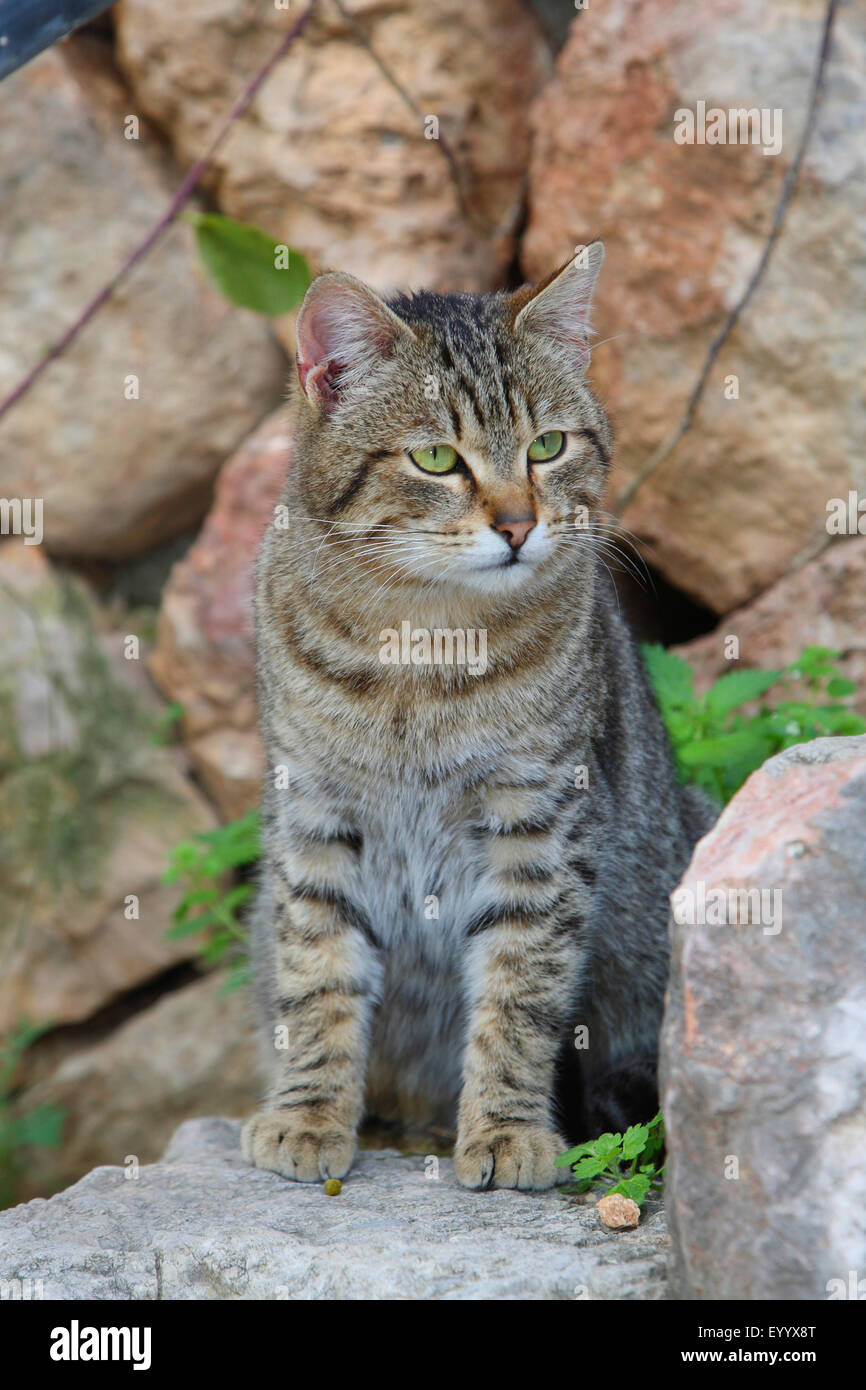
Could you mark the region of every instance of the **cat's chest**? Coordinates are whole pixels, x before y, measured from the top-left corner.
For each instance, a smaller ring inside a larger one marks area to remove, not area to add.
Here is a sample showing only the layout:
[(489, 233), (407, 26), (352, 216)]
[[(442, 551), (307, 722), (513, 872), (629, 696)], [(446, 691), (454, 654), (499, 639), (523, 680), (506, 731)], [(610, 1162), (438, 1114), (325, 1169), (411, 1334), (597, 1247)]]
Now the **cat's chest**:
[(468, 922), (488, 901), (488, 868), (483, 841), (474, 832), (465, 801), (446, 787), (432, 788), (407, 781), (389, 785), (365, 815), (360, 869), (360, 892), (369, 917), (384, 945), (420, 939), (431, 956), (449, 955)]

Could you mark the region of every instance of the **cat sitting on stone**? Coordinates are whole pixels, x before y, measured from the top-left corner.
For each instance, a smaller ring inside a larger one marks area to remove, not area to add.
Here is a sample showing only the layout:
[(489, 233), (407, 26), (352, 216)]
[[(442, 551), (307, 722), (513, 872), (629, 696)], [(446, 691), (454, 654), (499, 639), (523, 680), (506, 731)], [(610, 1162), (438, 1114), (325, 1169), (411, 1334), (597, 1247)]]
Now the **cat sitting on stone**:
[(456, 1127), (456, 1175), (466, 1187), (545, 1188), (556, 1180), (555, 1157), (571, 1142), (651, 1116), (655, 1108), (655, 1057), (667, 968), (667, 901), (709, 819), (699, 800), (678, 787), (664, 728), (602, 563), (601, 499), (611, 454), (610, 423), (587, 383), (589, 306), (604, 249), (594, 242), (540, 286), (484, 296), (421, 293), (384, 300), (348, 274), (324, 274), (312, 283), (299, 316), (294, 458), (282, 501), (290, 525), (268, 527), (259, 559), (257, 601), (260, 720), (269, 760), (263, 808), (264, 863), (252, 921), (254, 960), (272, 1073), (266, 1100), (244, 1128), (243, 1151), (251, 1162), (303, 1182), (347, 1174), (364, 1109)]

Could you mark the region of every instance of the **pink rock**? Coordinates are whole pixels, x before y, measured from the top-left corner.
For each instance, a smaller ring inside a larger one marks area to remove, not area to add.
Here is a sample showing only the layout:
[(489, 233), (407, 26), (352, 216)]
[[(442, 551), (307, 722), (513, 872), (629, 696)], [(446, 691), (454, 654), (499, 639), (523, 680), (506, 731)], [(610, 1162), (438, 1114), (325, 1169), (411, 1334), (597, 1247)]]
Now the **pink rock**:
[(211, 797), (228, 819), (257, 805), (264, 758), (257, 730), (253, 609), (254, 566), (260, 538), (273, 513), (287, 469), (291, 444), (285, 407), (271, 415), (224, 466), (218, 478), (213, 506), (194, 546), (174, 568), (164, 594), (150, 669), (163, 694), (184, 707), (181, 731), (195, 767)]
[[(618, 429), (617, 465), (610, 496), (620, 492), (677, 424), (711, 341), (759, 262), (779, 194), (799, 142), (824, 19), (824, 0), (786, 6), (758, 0), (707, 0), (697, 17), (693, 0), (611, 0), (576, 17), (555, 78), (535, 104), (528, 226), (523, 246), (524, 270), (534, 279), (568, 256), (575, 245), (602, 236), (608, 248), (593, 319), (600, 336), (591, 371)], [(827, 544), (827, 501), (854, 488), (866, 498), (866, 461), (859, 447), (862, 380), (866, 369), (866, 329), (854, 247), (866, 213), (863, 140), (848, 113), (866, 94), (866, 8), (842, 7), (826, 72), (824, 97), (796, 192), (766, 276), (714, 366), (693, 428), (624, 513), (624, 523), (646, 540), (648, 556), (672, 582), (720, 613), (742, 604)], [(766, 156), (756, 143), (677, 143), (677, 112), (696, 112), (698, 101), (721, 110), (759, 108), (783, 113), (781, 150)], [(738, 397), (726, 396), (727, 377), (737, 377)]]
[(629, 1230), (637, 1227), (640, 1219), (640, 1208), (634, 1200), (620, 1193), (615, 1193), (603, 1197), (597, 1202), (596, 1207), (602, 1225), (611, 1230)]
[(866, 1208), (866, 1172), (858, 1157), (866, 1147), (866, 931), (866, 736), (815, 740), (777, 755), (752, 775), (702, 842), (671, 901), (671, 973), (662, 1040), (660, 1076), (668, 1145), (666, 1207), (672, 1240), (674, 1296), (701, 1299), (815, 1299), (828, 1297), (832, 1281), (866, 1265), (866, 1226), (855, 1216)]

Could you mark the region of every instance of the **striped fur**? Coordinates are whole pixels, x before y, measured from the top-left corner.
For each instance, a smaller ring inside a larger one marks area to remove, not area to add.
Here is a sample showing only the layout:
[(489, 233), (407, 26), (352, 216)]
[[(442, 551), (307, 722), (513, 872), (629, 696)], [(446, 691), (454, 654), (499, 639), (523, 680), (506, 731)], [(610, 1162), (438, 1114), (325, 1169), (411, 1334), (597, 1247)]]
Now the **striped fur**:
[[(261, 549), (257, 589), (260, 712), (270, 762), (262, 808), (266, 856), (252, 923), (256, 972), (273, 1079), (262, 1108), (244, 1127), (244, 1150), (251, 1162), (303, 1181), (343, 1175), (350, 1167), (365, 1103), (381, 1114), (457, 1125), (457, 1175), (467, 1187), (551, 1185), (557, 1152), (593, 1125), (593, 1078), (630, 1072), (648, 1054), (651, 1077), (665, 982), (667, 898), (707, 822), (704, 810), (679, 792), (657, 710), (599, 559), (599, 508), (611, 446), (610, 426), (585, 377), (586, 278), (567, 267), (536, 293), (398, 297), (386, 305), (348, 276), (315, 281), (301, 316), (295, 459), (283, 498), (292, 528), (269, 527)], [(414, 629), (487, 629), (488, 665), (482, 675), (457, 665), (382, 665), (381, 634), (407, 620)], [(424, 475), (407, 452), (434, 443), (452, 443), (465, 462), (455, 475)], [(527, 465), (529, 441), (552, 428), (566, 433), (564, 454), (549, 464)], [(514, 563), (497, 521), (519, 513), (537, 521)], [(588, 532), (573, 525), (582, 506), (594, 521)], [(588, 1049), (574, 1047), (577, 1025), (588, 1027)], [(577, 767), (587, 768), (588, 787), (575, 786)]]

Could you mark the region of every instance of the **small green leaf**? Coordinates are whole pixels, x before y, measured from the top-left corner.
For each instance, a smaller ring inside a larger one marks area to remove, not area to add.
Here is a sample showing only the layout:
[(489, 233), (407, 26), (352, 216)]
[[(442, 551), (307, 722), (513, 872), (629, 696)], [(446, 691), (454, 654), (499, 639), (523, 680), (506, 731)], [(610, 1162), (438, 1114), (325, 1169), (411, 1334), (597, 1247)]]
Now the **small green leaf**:
[(590, 1179), (605, 1171), (607, 1165), (602, 1159), (589, 1155), (585, 1155), (577, 1161), (573, 1169), (574, 1179), (579, 1180)]
[[(193, 223), (198, 250), (207, 274), (217, 289), (232, 303), (267, 316), (277, 316), (288, 312), (299, 304), (312, 278), (307, 261), (300, 253), (283, 247), (262, 230), (216, 213), (189, 213), (185, 219)], [(279, 264), (283, 258), (288, 262), (284, 268)]]
[(638, 1125), (627, 1128), (622, 1141), (622, 1157), (624, 1161), (629, 1161), (635, 1158), (643, 1151), (649, 1135), (649, 1127), (645, 1125)]
[(619, 1193), (634, 1200), (638, 1206), (642, 1205), (651, 1187), (651, 1179), (643, 1174), (636, 1174), (632, 1176), (621, 1179), (609, 1189), (608, 1195)]
[(642, 644), (641, 649), (652, 686), (663, 712), (668, 707), (676, 706), (689, 707), (694, 705), (693, 676), (690, 666), (684, 659), (657, 644)]
[(604, 1133), (595, 1142), (595, 1155), (606, 1165), (619, 1157), (622, 1138), (621, 1134)]
[(703, 766), (723, 766), (735, 759), (756, 760), (756, 765), (770, 753), (772, 745), (765, 735), (747, 729), (696, 741), (678, 750), (681, 760), (689, 768)]
[(715, 718), (720, 718), (743, 705), (760, 697), (781, 679), (782, 672), (770, 670), (743, 669), (731, 672), (721, 677), (707, 692), (704, 698), (707, 711)]
[(559, 1156), (555, 1161), (555, 1166), (563, 1167), (572, 1165), (581, 1157), (585, 1155), (596, 1155), (596, 1141), (590, 1141), (581, 1144), (569, 1150), (565, 1153)]
[(54, 1105), (44, 1104), (11, 1122), (7, 1127), (7, 1142), (11, 1141), (12, 1148), (27, 1146), (56, 1149), (60, 1141), (64, 1116), (64, 1111)]
[(827, 688), (827, 692), (831, 697), (836, 698), (842, 697), (856, 693), (857, 688), (856, 683), (847, 678), (837, 677), (829, 681)]

